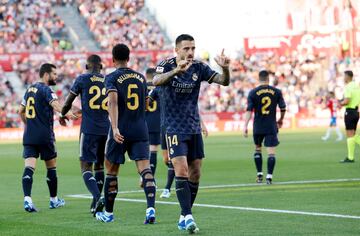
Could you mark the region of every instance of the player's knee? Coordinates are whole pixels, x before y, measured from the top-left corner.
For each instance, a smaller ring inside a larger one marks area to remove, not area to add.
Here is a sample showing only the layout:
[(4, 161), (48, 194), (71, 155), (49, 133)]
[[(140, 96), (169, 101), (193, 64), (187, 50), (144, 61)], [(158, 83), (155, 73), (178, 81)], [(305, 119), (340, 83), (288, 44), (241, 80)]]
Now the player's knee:
[(81, 161), (81, 169), (82, 173), (88, 171), (92, 171), (92, 163)]

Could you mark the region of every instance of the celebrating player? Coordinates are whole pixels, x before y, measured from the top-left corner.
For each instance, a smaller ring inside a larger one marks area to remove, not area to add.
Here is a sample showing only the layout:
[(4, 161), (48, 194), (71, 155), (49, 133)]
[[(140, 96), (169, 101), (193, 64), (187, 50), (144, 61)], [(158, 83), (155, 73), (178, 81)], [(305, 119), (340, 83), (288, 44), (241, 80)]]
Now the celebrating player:
[(155, 221), (155, 197), (156, 191), (154, 179), (150, 166), (149, 159), (149, 153), (148, 130), (145, 118), (145, 111), (147, 90), (146, 81), (143, 75), (127, 67), (129, 59), (130, 51), (126, 45), (122, 44), (118, 44), (112, 49), (113, 61), (117, 69), (112, 73), (106, 76), (106, 87), (109, 98), (109, 112), (111, 123), (111, 127), (106, 145), (106, 155), (105, 164), (107, 171), (104, 188), (105, 204), (105, 212), (96, 212), (96, 218), (104, 222), (112, 222), (114, 219), (113, 212), (113, 208), (118, 189), (118, 180), (117, 176), (120, 168), (120, 164), (124, 164), (125, 160), (125, 152), (127, 152), (131, 160), (136, 162), (137, 169), (143, 180), (143, 186), (147, 201), (145, 224), (153, 224)]
[(33, 180), (37, 159), (40, 154), (41, 160), (45, 161), (47, 172), (46, 178), (50, 194), (50, 209), (54, 209), (65, 205), (65, 201), (57, 197), (57, 189), (58, 185), (57, 181), (56, 162), (57, 154), (55, 146), (55, 135), (53, 129), (53, 123), (54, 111), (61, 112), (61, 106), (58, 101), (56, 94), (48, 87), (55, 85), (57, 77), (56, 66), (52, 64), (46, 63), (41, 65), (39, 74), (41, 79), (32, 85), (27, 89), (20, 106), (19, 113), (25, 125), (23, 140), (23, 145), (24, 149), (23, 156), (25, 160), (25, 166), (22, 178), (22, 184), (24, 195), (24, 209), (28, 212), (38, 212), (32, 201), (31, 194)]
[[(62, 123), (66, 118), (65, 114), (70, 110), (73, 102), (79, 94), (81, 98), (82, 118), (80, 137), (80, 165), (83, 179), (87, 188), (92, 195), (93, 199), (90, 208), (91, 213), (95, 213), (95, 204), (100, 198), (104, 180), (104, 157), (105, 145), (110, 124), (108, 117), (108, 100), (106, 95), (105, 80), (104, 76), (101, 73), (102, 66), (101, 59), (98, 55), (92, 55), (87, 58), (86, 70), (87, 68), (87, 73), (78, 76), (71, 88), (68, 96), (62, 109), (60, 120)], [(94, 164), (94, 175), (93, 172), (93, 162)]]
[(161, 90), (164, 113), (164, 125), (166, 132), (167, 145), (169, 153), (175, 172), (176, 193), (180, 204), (181, 210), (180, 218), (178, 224), (179, 230), (186, 230), (192, 233), (199, 231), (192, 215), (192, 206), (195, 200), (198, 190), (199, 185), (201, 164), (204, 157), (204, 150), (198, 108), (198, 99), (201, 81), (214, 82), (225, 86), (229, 85), (230, 78), (229, 71), (229, 66), (230, 60), (223, 53), (215, 59), (218, 65), (222, 68), (223, 74), (219, 74), (213, 70), (207, 65), (194, 59), (195, 47), (195, 42), (193, 37), (187, 34), (182, 34), (176, 38), (175, 45), (176, 57), (161, 62), (156, 69), (157, 74), (154, 78), (153, 83), (157, 86), (161, 86)]

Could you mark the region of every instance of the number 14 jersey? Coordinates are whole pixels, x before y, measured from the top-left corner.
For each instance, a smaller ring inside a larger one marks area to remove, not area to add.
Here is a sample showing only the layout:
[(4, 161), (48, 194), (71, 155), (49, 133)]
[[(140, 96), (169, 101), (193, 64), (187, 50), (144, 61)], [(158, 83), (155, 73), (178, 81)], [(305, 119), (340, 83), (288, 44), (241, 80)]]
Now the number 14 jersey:
[(278, 129), (276, 119), (276, 109), (278, 105), (281, 110), (286, 110), (286, 105), (283, 98), (281, 90), (269, 85), (261, 85), (251, 90), (248, 96), (247, 103), (247, 111), (254, 111), (255, 114), (254, 117), (253, 134), (276, 134)]

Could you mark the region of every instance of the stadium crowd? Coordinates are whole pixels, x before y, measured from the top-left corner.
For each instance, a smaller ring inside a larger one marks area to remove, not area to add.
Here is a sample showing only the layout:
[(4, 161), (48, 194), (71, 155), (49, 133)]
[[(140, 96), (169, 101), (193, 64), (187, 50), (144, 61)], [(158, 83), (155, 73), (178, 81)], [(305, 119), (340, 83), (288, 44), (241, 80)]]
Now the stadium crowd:
[[(70, 46), (60, 43), (62, 39), (67, 37), (65, 30), (64, 23), (52, 8), (52, 2), (43, 0), (35, 1), (18, 1), (2, 0), (0, 6), (0, 53), (5, 53), (24, 52), (28, 51), (35, 52), (50, 52), (56, 50), (72, 49)], [(44, 32), (46, 32), (51, 37), (44, 37)], [(49, 38), (52, 41), (46, 43)]]
[(100, 44), (101, 50), (109, 51), (117, 42), (126, 42), (131, 50), (153, 50), (166, 49), (166, 47), (164, 35), (158, 23), (153, 19), (143, 10), (144, 4), (144, 0), (120, 1), (113, 0), (103, 1), (80, 0), (76, 1), (79, 5), (78, 9), (80, 13), (87, 21), (90, 31), (93, 32), (96, 40)]

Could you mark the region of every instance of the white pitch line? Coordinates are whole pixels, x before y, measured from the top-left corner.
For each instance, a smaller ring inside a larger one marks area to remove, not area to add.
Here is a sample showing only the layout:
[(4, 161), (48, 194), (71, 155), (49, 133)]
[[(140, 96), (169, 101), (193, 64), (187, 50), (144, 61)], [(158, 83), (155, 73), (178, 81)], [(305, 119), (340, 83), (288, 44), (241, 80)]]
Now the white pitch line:
[[(360, 178), (353, 178), (349, 179), (338, 179), (318, 180), (312, 180), (296, 181), (276, 182), (271, 185), (282, 185), (301, 184), (305, 184), (324, 183), (328, 183), (345, 182), (349, 182), (360, 181)], [(237, 184), (221, 185), (217, 185), (201, 186), (198, 188), (203, 189), (226, 188), (237, 187), (241, 187), (262, 186), (267, 184), (265, 183), (261, 184), (257, 183), (248, 183), (246, 184)], [(142, 190), (130, 190), (128, 191), (119, 191), (118, 194), (138, 193), (142, 193), (144, 191)], [(157, 189), (157, 191), (161, 191), (164, 189)]]
[[(202, 204), (194, 204), (194, 206), (210, 208), (227, 209), (235, 210), (248, 211), (266, 212), (277, 213), (289, 214), (300, 215), (319, 216), (328, 217), (340, 218), (355, 219), (360, 219), (360, 216), (346, 215), (336, 214), (330, 213), (308, 212), (302, 211), (282, 210), (276, 209), (256, 208), (246, 207), (226, 206), (222, 205)], [(135, 199), (123, 198), (116, 198), (117, 201), (134, 202), (142, 203), (146, 203), (146, 200)], [(92, 199), (92, 196), (90, 196), (82, 194), (77, 194), (75, 195), (68, 195), (68, 197), (79, 198), (88, 199)], [(156, 201), (156, 204), (177, 205), (179, 204), (175, 202)]]

